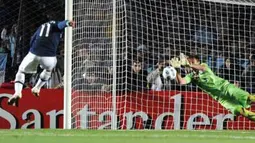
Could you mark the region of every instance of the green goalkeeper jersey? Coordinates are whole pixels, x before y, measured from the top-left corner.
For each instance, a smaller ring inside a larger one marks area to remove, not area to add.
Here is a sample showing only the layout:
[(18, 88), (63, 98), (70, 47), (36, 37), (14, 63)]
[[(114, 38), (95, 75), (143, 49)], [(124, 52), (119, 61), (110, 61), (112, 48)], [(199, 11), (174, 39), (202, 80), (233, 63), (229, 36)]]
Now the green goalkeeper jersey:
[(239, 88), (225, 80), (215, 75), (211, 70), (206, 64), (202, 63), (201, 65), (205, 65), (206, 67), (205, 71), (194, 72), (186, 75), (185, 77), (186, 83), (190, 83), (191, 82), (195, 84), (201, 89), (208, 94), (214, 99), (218, 101), (221, 105), (230, 111), (235, 115), (238, 114), (240, 109), (243, 108), (249, 108), (250, 106), (250, 101), (248, 101), (248, 99), (249, 93)]
[(200, 89), (209, 94), (215, 99), (218, 100), (219, 96), (223, 96), (226, 91), (229, 84), (229, 82), (228, 81), (221, 78), (215, 75), (212, 71), (207, 65), (207, 64), (204, 63), (200, 64), (206, 66), (206, 70), (204, 71), (200, 71), (196, 73), (194, 72), (191, 73), (186, 75), (185, 78), (186, 82), (189, 83), (191, 82), (197, 85)]

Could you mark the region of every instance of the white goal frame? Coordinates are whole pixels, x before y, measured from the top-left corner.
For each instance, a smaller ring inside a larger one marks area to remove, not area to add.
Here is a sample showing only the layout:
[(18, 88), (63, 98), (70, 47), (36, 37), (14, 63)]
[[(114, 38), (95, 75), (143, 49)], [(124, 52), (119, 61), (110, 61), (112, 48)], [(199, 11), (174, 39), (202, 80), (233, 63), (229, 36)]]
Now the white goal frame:
[[(63, 124), (64, 129), (71, 129), (71, 106), (72, 86), (72, 60), (69, 59), (72, 59), (72, 27), (68, 27), (65, 31), (65, 41), (64, 46), (65, 46), (64, 67), (64, 117), (64, 122), (63, 120), (64, 126)], [(113, 77), (112, 104), (112, 124), (111, 129), (116, 131), (117, 127), (117, 123), (115, 115), (116, 115), (116, 86), (113, 85), (116, 85), (116, 52), (117, 54), (116, 47), (116, 0), (113, 0), (113, 9), (112, 30), (112, 38), (113, 58)], [(73, 18), (73, 0), (65, 0), (65, 19), (70, 20), (74, 19)]]
[[(71, 93), (72, 95), (71, 87), (72, 75), (71, 77), (72, 65), (72, 60), (71, 62), (72, 56), (72, 27), (68, 27), (65, 31), (64, 50), (65, 48), (64, 64), (64, 117), (63, 121), (64, 125), (63, 124), (64, 129), (71, 129)], [(65, 19), (72, 20), (73, 18), (73, 0), (65, 0)]]

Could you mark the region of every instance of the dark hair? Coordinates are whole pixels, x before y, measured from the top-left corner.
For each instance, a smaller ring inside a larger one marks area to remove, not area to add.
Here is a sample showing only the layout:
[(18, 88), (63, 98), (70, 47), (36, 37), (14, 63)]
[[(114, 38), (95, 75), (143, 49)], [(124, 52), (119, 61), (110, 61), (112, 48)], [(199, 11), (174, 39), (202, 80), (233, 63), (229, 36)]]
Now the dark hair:
[(250, 59), (251, 61), (255, 61), (255, 55), (253, 54), (252, 54)]
[(196, 59), (200, 61), (200, 57), (197, 55), (189, 55), (188, 58), (192, 58)]
[(165, 62), (165, 57), (161, 56), (158, 56), (157, 59), (157, 63), (161, 63)]
[(138, 57), (134, 57), (132, 61), (132, 65), (134, 63), (141, 63), (142, 61), (142, 59)]

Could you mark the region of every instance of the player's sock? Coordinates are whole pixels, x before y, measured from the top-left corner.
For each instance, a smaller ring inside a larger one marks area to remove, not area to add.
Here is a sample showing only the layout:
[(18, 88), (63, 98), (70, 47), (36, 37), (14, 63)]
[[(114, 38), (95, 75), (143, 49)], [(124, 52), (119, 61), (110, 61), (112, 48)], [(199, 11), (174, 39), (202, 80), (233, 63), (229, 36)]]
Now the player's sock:
[(249, 99), (251, 102), (255, 102), (255, 95), (249, 95)]
[(36, 85), (35, 86), (36, 88), (40, 90), (43, 85), (48, 81), (51, 76), (51, 72), (44, 70), (43, 71), (40, 75), (40, 77)]
[(239, 109), (241, 110), (240, 113), (242, 115), (253, 121), (255, 121), (255, 113), (244, 108)]
[(15, 95), (20, 95), (22, 91), (25, 79), (25, 74), (19, 71), (18, 71), (16, 75), (15, 82), (14, 87), (15, 85)]

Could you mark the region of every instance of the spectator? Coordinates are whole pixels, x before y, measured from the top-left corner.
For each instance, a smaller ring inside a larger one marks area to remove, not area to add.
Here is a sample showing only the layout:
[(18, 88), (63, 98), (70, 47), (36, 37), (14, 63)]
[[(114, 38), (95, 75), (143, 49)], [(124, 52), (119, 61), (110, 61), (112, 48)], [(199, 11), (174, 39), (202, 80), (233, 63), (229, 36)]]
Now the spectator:
[(9, 39), (9, 44), (10, 56), (12, 60), (11, 65), (12, 66), (14, 66), (14, 58), (15, 54), (16, 44), (17, 30), (17, 26), (15, 23), (12, 27), (10, 34), (8, 35)]
[(94, 90), (99, 91), (101, 90), (103, 85), (106, 84), (106, 81), (102, 75), (102, 73), (105, 73), (105, 71), (103, 71), (103, 69), (96, 67), (92, 67), (94, 68), (89, 68), (86, 74), (83, 75), (83, 76), (85, 80), (84, 85), (84, 89), (87, 90)]
[(215, 67), (215, 71), (218, 72), (220, 71), (218, 70), (222, 67), (224, 67), (224, 60), (223, 53), (219, 51), (218, 50), (217, 54)]
[(86, 73), (83, 74), (83, 78), (78, 78), (74, 83), (74, 87), (76, 90), (93, 91), (102, 91), (100, 90), (104, 87), (102, 86), (107, 84), (106, 80), (102, 74), (107, 72), (103, 68), (95, 67), (90, 67), (92, 68), (88, 68)]
[(2, 52), (10, 53), (8, 54), (11, 56), (9, 56), (11, 60), (7, 62), (11, 64), (8, 64), (8, 66), (13, 66), (14, 62), (14, 57), (16, 45), (17, 28), (16, 24), (12, 25), (11, 31), (10, 29), (9, 31), (7, 26), (3, 28), (2, 32), (1, 33), (2, 44), (4, 49)]
[(73, 50), (75, 50), (74, 54), (77, 59), (78, 60), (75, 60), (72, 66), (73, 66), (73, 79), (82, 78), (82, 75), (86, 72), (88, 68), (93, 67), (94, 67), (94, 62), (91, 62), (89, 59), (89, 51), (87, 47), (85, 46), (87, 45), (81, 45), (75, 49)]
[(133, 60), (131, 68), (131, 72), (128, 72), (127, 75), (127, 90), (130, 91), (142, 91), (146, 89), (147, 87), (147, 75), (148, 75), (146, 70), (145, 70), (141, 67), (143, 66), (141, 60)]
[(242, 74), (242, 78), (244, 79), (245, 85), (246, 90), (251, 93), (255, 93), (255, 81), (254, 83), (255, 79), (255, 55), (252, 55), (250, 58), (250, 62), (246, 69), (244, 70)]
[(6, 53), (8, 50), (8, 39), (7, 30), (7, 26), (4, 26), (1, 32), (1, 47), (2, 45), (1, 50), (2, 53)]
[(163, 88), (164, 82), (164, 80), (162, 76), (163, 68), (164, 70), (165, 64), (166, 64), (164, 59), (159, 59), (159, 61), (157, 63), (157, 68), (148, 75), (147, 78), (148, 83), (152, 84), (151, 85), (151, 90), (154, 90), (159, 91)]
[(148, 70), (146, 71), (150, 70), (150, 69), (153, 65), (152, 66), (152, 61), (150, 57), (149, 50), (145, 45), (139, 45), (136, 50), (135, 56), (137, 56), (134, 58), (139, 59), (143, 60), (141, 61), (143, 64), (143, 69)]
[(8, 54), (7, 59), (6, 67), (7, 67), (5, 71), (5, 81), (10, 82), (8, 81), (12, 80), (16, 73), (14, 73), (16, 68), (13, 62), (14, 62), (14, 56), (16, 44), (16, 33), (14, 32), (17, 32), (16, 27), (16, 25), (13, 25), (11, 29), (8, 28), (8, 26), (5, 26), (2, 31), (1, 33), (2, 45), (1, 49), (1, 53), (6, 53)]
[[(142, 91), (146, 89), (147, 89), (147, 71), (142, 68), (143, 65), (142, 64), (141, 60), (134, 60), (130, 63), (127, 63), (128, 65), (128, 69), (126, 71), (126, 68), (122, 65), (126, 64), (126, 62), (127, 61), (120, 61), (116, 64), (119, 65), (117, 69), (117, 84), (116, 88), (118, 92), (118, 94), (122, 95), (125, 94), (125, 91), (131, 92), (134, 91)], [(112, 84), (108, 85), (104, 85), (103, 87), (105, 91), (110, 91), (112, 88)]]

